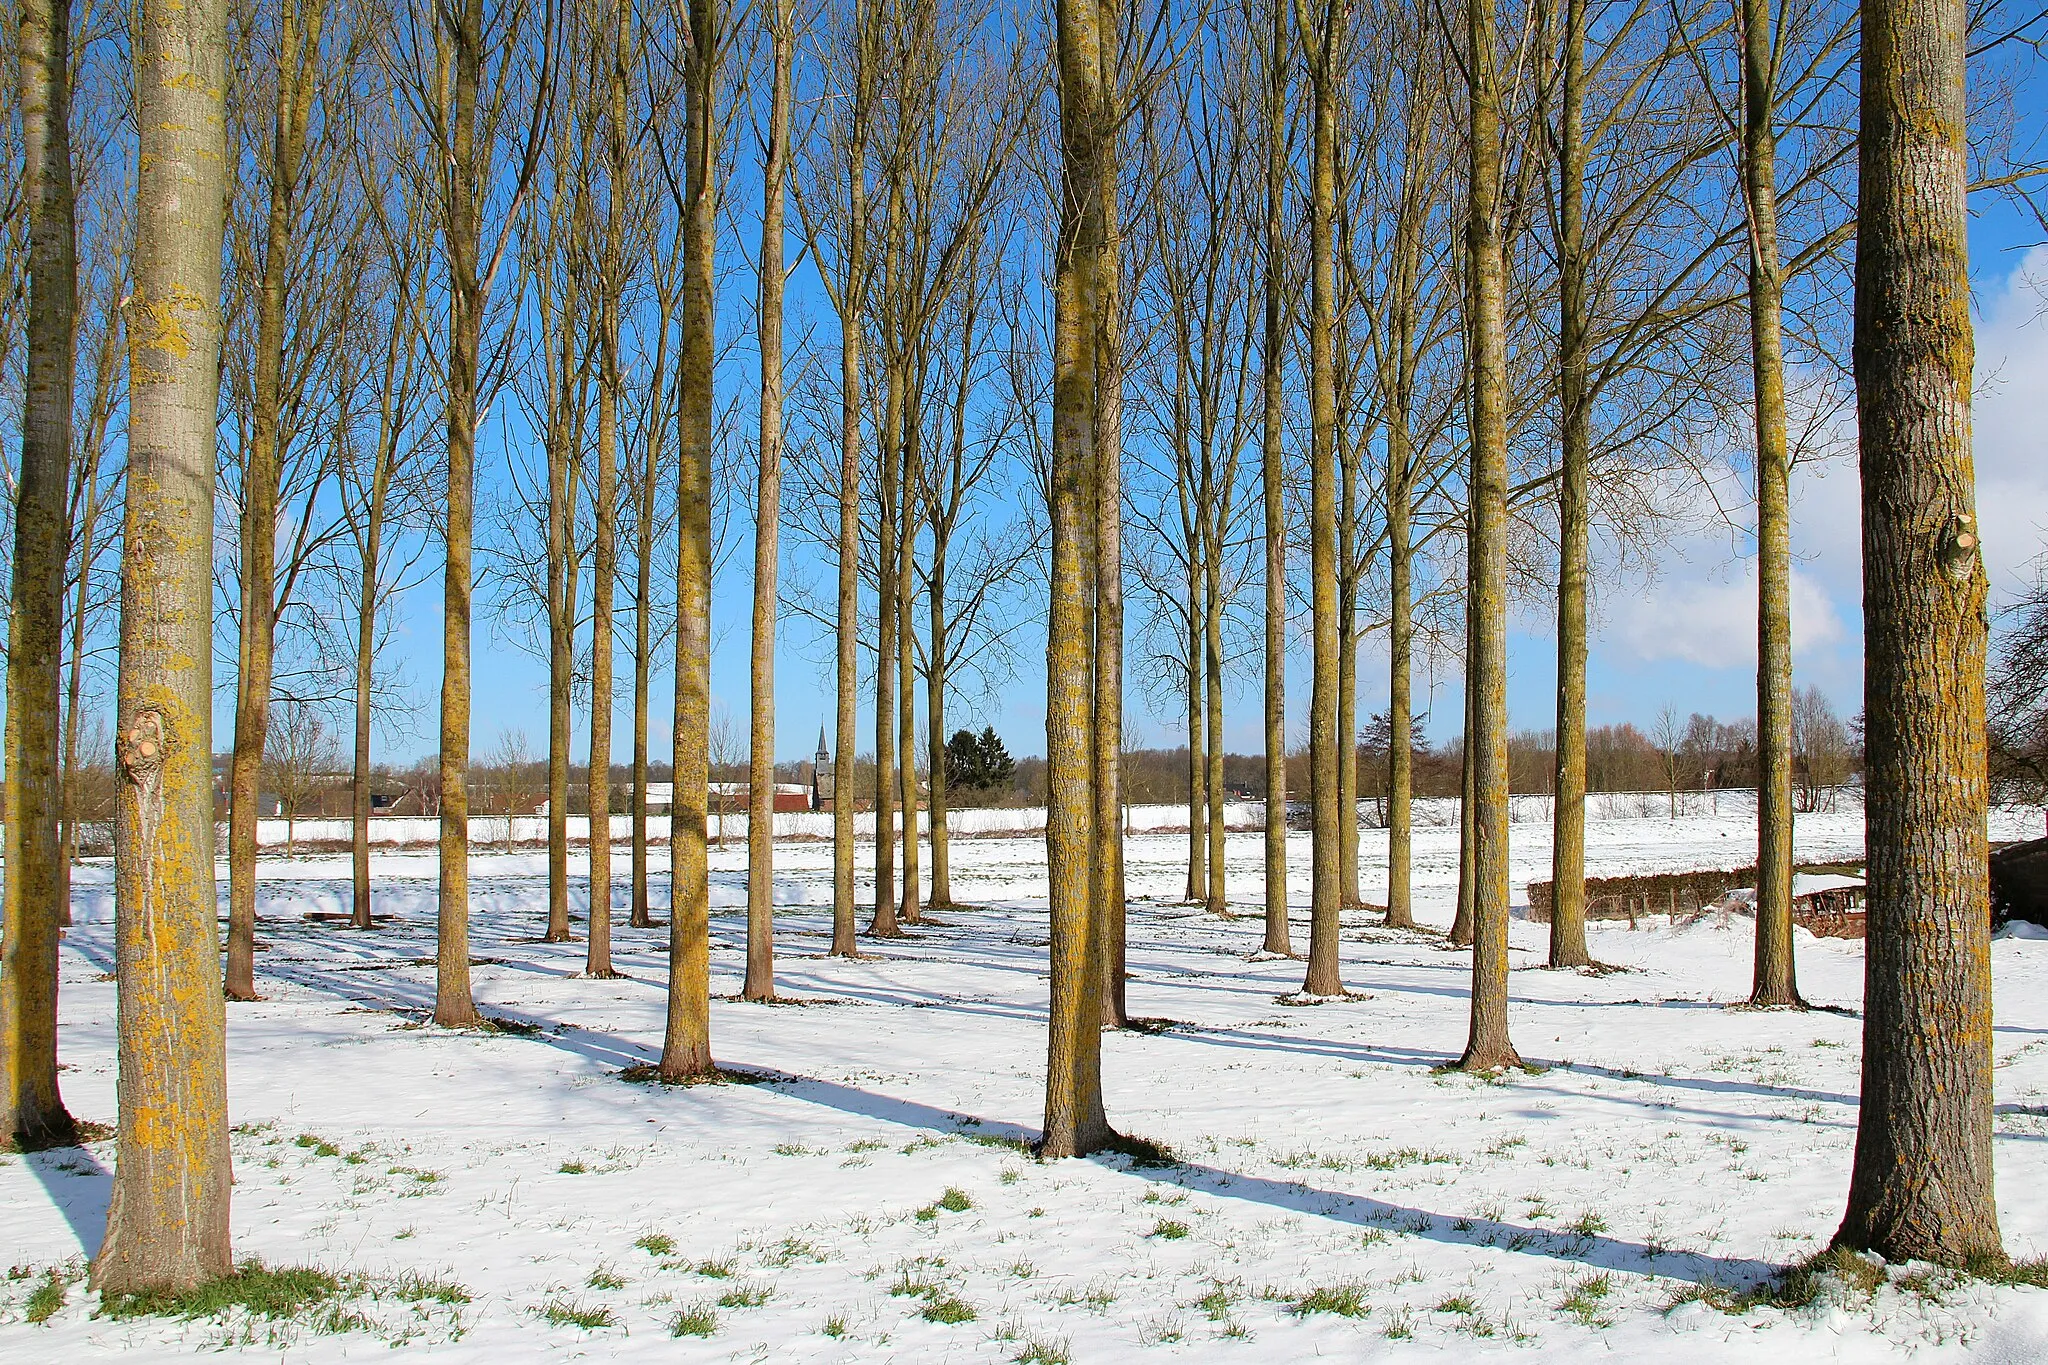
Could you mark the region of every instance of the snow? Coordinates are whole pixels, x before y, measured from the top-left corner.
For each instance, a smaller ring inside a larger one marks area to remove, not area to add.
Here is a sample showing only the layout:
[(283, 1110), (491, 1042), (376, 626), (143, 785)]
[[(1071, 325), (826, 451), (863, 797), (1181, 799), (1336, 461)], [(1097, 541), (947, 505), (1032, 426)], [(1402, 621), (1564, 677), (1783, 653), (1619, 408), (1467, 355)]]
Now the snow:
[[(22, 1277), (0, 1282), (0, 1360), (156, 1358), (202, 1350), (297, 1362), (387, 1356), (390, 1340), (443, 1360), (495, 1362), (557, 1354), (650, 1360), (1007, 1361), (1058, 1344), (1073, 1361), (1666, 1357), (1690, 1361), (2038, 1360), (2048, 1355), (2048, 1292), (1939, 1281), (1735, 1315), (1679, 1297), (1702, 1282), (1743, 1286), (1822, 1247), (1840, 1217), (1855, 1132), (1863, 945), (1800, 936), (1798, 969), (1812, 1013), (1729, 1011), (1748, 989), (1751, 925), (1738, 916), (1591, 926), (1605, 976), (1541, 970), (1544, 927), (1515, 922), (1512, 1027), (1524, 1059), (1545, 1069), (1491, 1083), (1431, 1069), (1455, 1057), (1465, 1036), (1469, 955), (1347, 918), (1342, 945), (1350, 1000), (1298, 1003), (1302, 964), (1258, 953), (1261, 835), (1227, 841), (1235, 920), (1181, 905), (1185, 835), (1139, 832), (1128, 843), (1132, 1011), (1172, 1027), (1104, 1036), (1106, 1102), (1117, 1126), (1169, 1146), (1176, 1164), (1139, 1169), (1123, 1158), (1038, 1164), (1011, 1145), (1035, 1137), (1042, 1099), (1047, 952), (1043, 844), (1025, 837), (958, 840), (954, 894), (977, 905), (854, 963), (827, 958), (831, 850), (810, 842), (777, 846), (779, 989), (804, 1005), (741, 1004), (743, 848), (714, 851), (713, 1047), (722, 1065), (769, 1073), (774, 1083), (665, 1090), (618, 1079), (661, 1045), (666, 932), (614, 928), (618, 981), (580, 979), (583, 944), (544, 944), (545, 857), (476, 853), (471, 871), (475, 992), (486, 1013), (539, 1026), (531, 1035), (452, 1033), (429, 1025), (435, 865), (430, 853), (379, 852), (373, 863), (381, 930), (363, 934), (305, 915), (348, 908), (347, 857), (265, 858), (258, 1003), (229, 1006), (235, 1255), (385, 1277), (416, 1271), (460, 1281), (469, 1304), (358, 1303), (372, 1329), (322, 1334), (308, 1322), (95, 1319), (80, 1287), (46, 1326), (23, 1322), (27, 1294), (49, 1266), (78, 1265), (100, 1238), (114, 1146), (0, 1159), (0, 1226)], [(2014, 932), (1993, 943), (2000, 1221), (2014, 1255), (2047, 1253), (2048, 1039), (2048, 947)], [(74, 1112), (114, 1118), (111, 886), (104, 867), (81, 868), (63, 960), (63, 1081)], [(1742, 865), (1754, 852), (1745, 810), (1664, 815), (1606, 815), (1588, 828), (1592, 875)], [(1447, 924), (1456, 878), (1455, 828), (1431, 823), (1416, 834), (1420, 917)], [(1798, 856), (1818, 862), (1861, 855), (1860, 812), (1800, 816)], [(1546, 830), (1514, 826), (1514, 890), (1549, 874)], [(1290, 1311), (1311, 1289), (1356, 1286), (1363, 1316)], [(540, 1311), (552, 1301), (612, 1312), (607, 1328), (549, 1324)], [(717, 1314), (713, 1336), (670, 1338), (670, 1318), (701, 1303)], [(927, 1322), (919, 1310), (941, 1292), (973, 1307), (971, 1322)], [(2040, 810), (1998, 811), (1993, 838), (2033, 833)], [(1291, 836), (1292, 898), (1305, 910), (1308, 844)], [(1386, 839), (1368, 829), (1361, 855), (1373, 901)], [(660, 1255), (634, 1245), (655, 1233), (676, 1245)], [(1605, 1297), (1573, 1291), (1605, 1275)]]

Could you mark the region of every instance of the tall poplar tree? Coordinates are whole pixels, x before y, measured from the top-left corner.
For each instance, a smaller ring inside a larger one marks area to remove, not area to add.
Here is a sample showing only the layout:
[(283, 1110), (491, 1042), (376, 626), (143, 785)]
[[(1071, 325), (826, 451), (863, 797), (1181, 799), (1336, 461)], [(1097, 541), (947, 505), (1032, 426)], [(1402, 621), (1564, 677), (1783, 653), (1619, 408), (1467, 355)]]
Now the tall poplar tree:
[(23, 194), (29, 221), (28, 327), (20, 475), (16, 490), (8, 623), (4, 807), (4, 904), (0, 910), (0, 1145), (26, 1150), (74, 1141), (77, 1127), (60, 1098), (57, 1057), (58, 948), (68, 883), (58, 826), (62, 805), (59, 762), (60, 668), (65, 571), (69, 547), (67, 493), (71, 452), (77, 271), (70, 136), (70, 0), (23, 0), (18, 25)]
[(773, 872), (775, 675), (774, 662), (778, 571), (783, 399), (784, 187), (788, 169), (793, 32), (790, 0), (772, 0), (767, 17), (772, 53), (769, 124), (763, 152), (764, 197), (758, 277), (758, 337), (760, 368), (759, 460), (751, 652), (747, 966), (742, 996), (750, 1001), (775, 999), (773, 956)]
[(1467, 816), (1473, 956), (1470, 1033), (1459, 1067), (1485, 1073), (1520, 1064), (1508, 1033), (1509, 836), (1505, 618), (1507, 514), (1506, 270), (1502, 204), (1502, 80), (1498, 53), (1496, 0), (1466, 0), (1466, 67), (1469, 107), (1468, 213), (1466, 222), (1470, 447), (1468, 486), (1468, 620), (1466, 761), (1470, 772)]
[(185, 1290), (229, 1271), (230, 1160), (227, 1124), (225, 1030), (215, 892), (210, 679), (213, 528), (227, 148), (225, 105), (228, 5), (219, 0), (145, 7), (135, 37), (138, 170), (134, 280), (126, 314), (130, 350), (129, 449), (123, 550), (116, 756), (115, 884), (119, 1118), (116, 1172), (93, 1282), (104, 1293)]
[(1040, 1154), (1049, 1157), (1082, 1156), (1113, 1141), (1101, 1092), (1102, 933), (1094, 879), (1093, 719), (1096, 697), (1088, 652), (1096, 565), (1093, 541), (1098, 516), (1092, 466), (1095, 458), (1105, 237), (1104, 140), (1108, 135), (1104, 29), (1115, 13), (1099, 0), (1056, 0), (1055, 63), (1058, 75), (1061, 161), (1054, 283), (1055, 303), (1052, 434), (1049, 491), (1052, 536), (1047, 671), (1048, 854), (1052, 960), (1046, 1100)]
[(671, 837), (671, 906), (666, 1029), (659, 1073), (664, 1082), (683, 1082), (714, 1074), (709, 1035), (709, 920), (707, 840), (710, 707), (709, 686), (712, 474), (714, 405), (716, 212), (719, 126), (715, 111), (720, 51), (725, 38), (722, 0), (689, 0), (681, 53), (685, 117), (684, 175), (679, 210), (684, 220), (684, 287), (677, 397), (679, 438), (678, 555)]
[(1988, 942), (1984, 683), (1987, 579), (1978, 542), (1970, 407), (1974, 357), (1966, 209), (1965, 7), (1960, 0), (1871, 0), (1862, 10), (1859, 174), (1854, 349), (1862, 486), (1867, 747), (1868, 915), (1861, 1105), (1848, 1205), (1836, 1242), (1893, 1260), (1982, 1265), (2004, 1261), (1994, 1193), (1992, 981)]
[(1309, 735), (1313, 829), (1310, 949), (1303, 992), (1313, 995), (1345, 994), (1338, 963), (1340, 902), (1339, 819), (1338, 653), (1340, 646), (1336, 529), (1336, 407), (1334, 353), (1336, 319), (1335, 230), (1338, 66), (1348, 12), (1341, 0), (1297, 0), (1298, 26), (1308, 65), (1312, 98), (1310, 196), (1310, 322), (1311, 492), (1310, 525), (1313, 686)]

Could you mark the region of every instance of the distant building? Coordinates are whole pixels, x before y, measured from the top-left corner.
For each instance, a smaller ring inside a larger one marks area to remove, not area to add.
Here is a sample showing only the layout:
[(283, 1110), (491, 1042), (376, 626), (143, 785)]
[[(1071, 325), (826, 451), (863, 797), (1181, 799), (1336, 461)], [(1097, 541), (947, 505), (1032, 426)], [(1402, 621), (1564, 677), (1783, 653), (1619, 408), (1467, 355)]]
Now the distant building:
[(810, 809), (821, 812), (832, 811), (836, 784), (836, 770), (828, 748), (824, 729), (822, 724), (812, 765), (812, 777), (810, 793)]

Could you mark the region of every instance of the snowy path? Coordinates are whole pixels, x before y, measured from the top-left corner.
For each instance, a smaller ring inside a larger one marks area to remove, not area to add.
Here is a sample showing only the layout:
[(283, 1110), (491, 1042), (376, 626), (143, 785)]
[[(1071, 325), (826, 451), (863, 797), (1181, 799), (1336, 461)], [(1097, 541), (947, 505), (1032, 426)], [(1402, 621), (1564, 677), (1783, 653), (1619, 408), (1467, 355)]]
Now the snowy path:
[[(82, 1291), (45, 1326), (21, 1322), (32, 1275), (0, 1283), (0, 1360), (159, 1356), (236, 1343), (267, 1359), (387, 1358), (390, 1339), (457, 1361), (541, 1355), (802, 1361), (1055, 1359), (1558, 1358), (1878, 1361), (1914, 1344), (1924, 1359), (2034, 1360), (2048, 1356), (2048, 1292), (1959, 1286), (1737, 1317), (1673, 1298), (1702, 1280), (1736, 1284), (1817, 1249), (1839, 1219), (1854, 1134), (1862, 947), (1801, 938), (1804, 991), (1839, 1012), (1753, 1014), (1720, 1007), (1747, 992), (1748, 923), (1594, 928), (1595, 955), (1633, 970), (1598, 977), (1540, 971), (1541, 928), (1516, 923), (1513, 1029), (1524, 1057), (1548, 1069), (1495, 1084), (1431, 1072), (1462, 1046), (1469, 958), (1427, 938), (1346, 925), (1344, 973), (1356, 1002), (1289, 1008), (1300, 964), (1256, 960), (1259, 836), (1232, 835), (1228, 862), (1244, 918), (1220, 922), (1178, 904), (1184, 835), (1132, 838), (1131, 1008), (1172, 1027), (1105, 1039), (1107, 1101), (1117, 1126), (1170, 1146), (1176, 1165), (1133, 1170), (1124, 1159), (1039, 1165), (1014, 1149), (1035, 1134), (1041, 1099), (1046, 955), (1042, 843), (1009, 838), (956, 843), (956, 895), (985, 904), (856, 964), (825, 959), (830, 848), (779, 849), (781, 990), (810, 1003), (773, 1008), (736, 1003), (743, 923), (733, 908), (715, 917), (713, 1041), (720, 1061), (787, 1080), (666, 1092), (617, 1078), (660, 1046), (665, 931), (615, 930), (620, 981), (578, 980), (582, 946), (540, 944), (546, 887), (540, 858), (477, 856), (472, 873), (476, 995), (488, 1013), (540, 1026), (532, 1034), (453, 1035), (419, 1023), (432, 989), (432, 858), (380, 856), (376, 934), (302, 917), (347, 906), (345, 858), (266, 863), (259, 1003), (230, 1007), (236, 1254), (378, 1275), (429, 1272), (463, 1284), (468, 1305), (363, 1302), (367, 1330), (324, 1335), (303, 1324), (92, 1320)], [(2048, 942), (1997, 942), (2000, 1217), (2015, 1255), (2048, 1251)], [(113, 1151), (0, 1158), (5, 1260), (40, 1272), (97, 1246)], [(113, 1118), (113, 995), (105, 886), (82, 883), (64, 961), (65, 1093), (81, 1116)], [(1751, 852), (1744, 818), (1599, 821), (1590, 832), (1594, 874), (1739, 864)], [(1422, 829), (1416, 855), (1423, 918), (1447, 921), (1456, 831)], [(1860, 816), (1802, 817), (1802, 859), (1860, 853)], [(1543, 829), (1515, 826), (1515, 888), (1548, 873)], [(712, 1336), (670, 1339), (671, 1318), (701, 1304), (717, 1318)], [(546, 1306), (608, 1311), (613, 1325), (588, 1329), (544, 1321)], [(741, 849), (714, 855), (723, 905), (737, 904)], [(2038, 831), (2037, 811), (2002, 813), (1996, 838)], [(1293, 1310), (1318, 1287), (1360, 1315)], [(928, 1321), (924, 1310), (956, 1300), (972, 1320)], [(1385, 837), (1368, 832), (1362, 862), (1373, 869)]]

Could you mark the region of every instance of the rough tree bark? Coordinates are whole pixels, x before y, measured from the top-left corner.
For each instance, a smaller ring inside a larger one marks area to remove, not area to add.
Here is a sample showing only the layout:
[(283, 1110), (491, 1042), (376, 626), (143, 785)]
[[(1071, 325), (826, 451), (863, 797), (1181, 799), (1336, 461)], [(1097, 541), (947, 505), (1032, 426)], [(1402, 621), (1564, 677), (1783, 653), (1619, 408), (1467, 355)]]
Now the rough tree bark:
[(1862, 1097), (1847, 1212), (1835, 1241), (1898, 1261), (1996, 1265), (2004, 1260), (1994, 1195), (1992, 983), (1988, 940), (1984, 694), (1987, 580), (1976, 535), (1970, 405), (1974, 348), (1967, 255), (1964, 7), (1960, 0), (1873, 0), (1862, 9), (1862, 87), (1854, 351), (1862, 476), (1869, 879)]
[(1466, 0), (1467, 67), (1470, 97), (1467, 248), (1469, 257), (1471, 429), (1469, 583), (1470, 649), (1467, 688), (1472, 700), (1466, 741), (1471, 773), (1473, 977), (1469, 1039), (1458, 1065), (1468, 1071), (1491, 1072), (1520, 1063), (1508, 1033), (1509, 837), (1505, 617), (1507, 510), (1507, 439), (1505, 254), (1500, 209), (1502, 94), (1495, 46), (1496, 0)]
[(182, 6), (145, 9), (136, 36), (138, 175), (134, 282), (125, 312), (129, 341), (129, 459), (122, 566), (115, 841), (119, 1120), (116, 1171), (93, 1282), (102, 1293), (185, 1290), (228, 1272), (230, 1183), (223, 1000), (217, 926), (211, 757), (211, 583), (224, 208), (227, 5), (217, 0), (190, 0)]
[(1082, 1156), (1113, 1141), (1100, 1093), (1102, 940), (1093, 882), (1092, 725), (1095, 697), (1087, 645), (1094, 565), (1090, 553), (1096, 510), (1090, 471), (1095, 455), (1104, 241), (1103, 141), (1114, 132), (1106, 126), (1105, 32), (1115, 15), (1101, 0), (1057, 0), (1055, 18), (1062, 166), (1055, 272), (1054, 380), (1050, 488), (1052, 549), (1047, 664), (1048, 850), (1051, 969), (1046, 1100), (1040, 1154), (1047, 1157)]
[(711, 548), (710, 525), (714, 405), (717, 121), (714, 109), (724, 25), (722, 0), (689, 0), (684, 79), (686, 134), (684, 192), (684, 272), (677, 402), (679, 418), (678, 569), (671, 835), (671, 907), (666, 1028), (658, 1075), (667, 1084), (715, 1075), (710, 1045), (707, 825), (710, 703), (709, 679)]
[(64, 584), (68, 546), (67, 490), (71, 452), (77, 288), (73, 190), (69, 134), (70, 0), (25, 0), (18, 14), (20, 98), (24, 157), (22, 192), (29, 220), (29, 309), (20, 475), (17, 485), (7, 653), (4, 810), (4, 941), (0, 941), (0, 1147), (25, 1150), (70, 1144), (77, 1128), (59, 1094), (57, 1052), (59, 928), (69, 879), (57, 828), (63, 804), (58, 760)]
[(257, 999), (253, 978), (257, 825), (273, 671), (276, 608), (275, 545), (281, 464), (280, 435), (283, 354), (286, 341), (286, 291), (297, 224), (297, 191), (312, 103), (324, 8), (287, 1), (280, 6), (273, 133), (268, 169), (270, 190), (262, 272), (257, 295), (258, 318), (250, 441), (245, 460), (240, 537), (241, 571), (235, 730), (230, 765), (229, 872), (229, 926), (225, 988), (228, 998), (245, 1001)]

